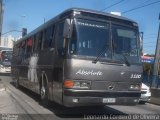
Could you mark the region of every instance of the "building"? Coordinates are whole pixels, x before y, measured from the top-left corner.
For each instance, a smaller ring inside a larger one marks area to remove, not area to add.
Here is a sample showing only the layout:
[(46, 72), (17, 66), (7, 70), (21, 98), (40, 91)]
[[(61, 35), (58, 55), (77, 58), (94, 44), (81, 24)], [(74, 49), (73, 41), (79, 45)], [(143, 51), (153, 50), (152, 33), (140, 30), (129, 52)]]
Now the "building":
[(0, 0), (0, 45), (1, 43), (1, 39), (2, 29), (3, 17), (3, 0)]
[(154, 64), (154, 57), (149, 56), (145, 55), (141, 56), (142, 63), (145, 63)]
[(1, 42), (0, 46), (5, 46), (11, 48), (13, 48), (14, 42), (21, 38), (22, 37), (15, 38), (11, 35), (7, 35), (9, 36), (5, 36), (1, 38)]

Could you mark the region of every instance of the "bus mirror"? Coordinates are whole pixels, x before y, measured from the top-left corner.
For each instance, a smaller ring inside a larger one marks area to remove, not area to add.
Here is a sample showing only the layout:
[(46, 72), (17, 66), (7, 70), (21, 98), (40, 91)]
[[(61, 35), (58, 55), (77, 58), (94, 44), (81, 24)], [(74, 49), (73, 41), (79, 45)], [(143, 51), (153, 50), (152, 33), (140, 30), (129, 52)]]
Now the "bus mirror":
[(71, 23), (70, 19), (66, 19), (64, 25), (63, 37), (66, 38), (70, 38), (70, 27)]
[(140, 45), (140, 52), (143, 56), (143, 32), (141, 32), (139, 33)]

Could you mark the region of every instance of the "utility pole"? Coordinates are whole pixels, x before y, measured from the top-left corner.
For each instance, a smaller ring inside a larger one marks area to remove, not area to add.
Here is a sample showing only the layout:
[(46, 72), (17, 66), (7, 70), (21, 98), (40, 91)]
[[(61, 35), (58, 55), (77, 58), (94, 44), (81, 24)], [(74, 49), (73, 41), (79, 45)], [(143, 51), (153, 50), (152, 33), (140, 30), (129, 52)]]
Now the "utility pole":
[(159, 80), (159, 72), (158, 74), (160, 67), (160, 13), (159, 15), (159, 27), (157, 41), (155, 55), (154, 69), (153, 74), (154, 75), (151, 87), (153, 88), (157, 88), (160, 86), (158, 86), (160, 78)]
[(0, 44), (1, 46), (1, 41), (2, 29), (3, 17), (3, 0), (0, 0)]

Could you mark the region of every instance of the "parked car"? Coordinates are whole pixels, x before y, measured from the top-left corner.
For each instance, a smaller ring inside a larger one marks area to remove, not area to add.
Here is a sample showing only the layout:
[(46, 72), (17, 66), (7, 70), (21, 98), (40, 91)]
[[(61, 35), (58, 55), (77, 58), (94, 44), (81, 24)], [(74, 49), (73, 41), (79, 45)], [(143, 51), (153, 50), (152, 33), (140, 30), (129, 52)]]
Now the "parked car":
[(149, 88), (146, 84), (142, 83), (141, 90), (141, 96), (139, 100), (140, 105), (141, 104), (145, 104), (146, 102), (150, 101), (151, 95), (150, 86)]

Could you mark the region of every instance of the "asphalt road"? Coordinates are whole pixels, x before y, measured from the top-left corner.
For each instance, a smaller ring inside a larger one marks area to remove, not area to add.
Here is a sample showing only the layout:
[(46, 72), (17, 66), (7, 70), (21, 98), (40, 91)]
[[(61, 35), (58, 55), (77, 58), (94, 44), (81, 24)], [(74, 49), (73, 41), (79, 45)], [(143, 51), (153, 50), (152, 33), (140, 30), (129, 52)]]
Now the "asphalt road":
[(0, 74), (0, 120), (5, 120), (5, 118), (11, 118), (15, 120), (61, 120), (66, 119), (73, 120), (98, 119), (124, 119), (154, 119), (160, 119), (160, 106), (155, 105), (151, 104), (148, 103), (144, 105), (130, 106), (106, 106), (102, 108), (103, 107), (86, 107), (72, 108), (68, 108), (61, 106), (53, 104), (48, 108), (44, 108), (40, 103), (39, 96), (24, 88), (18, 89), (15, 88), (10, 77), (5, 75)]

